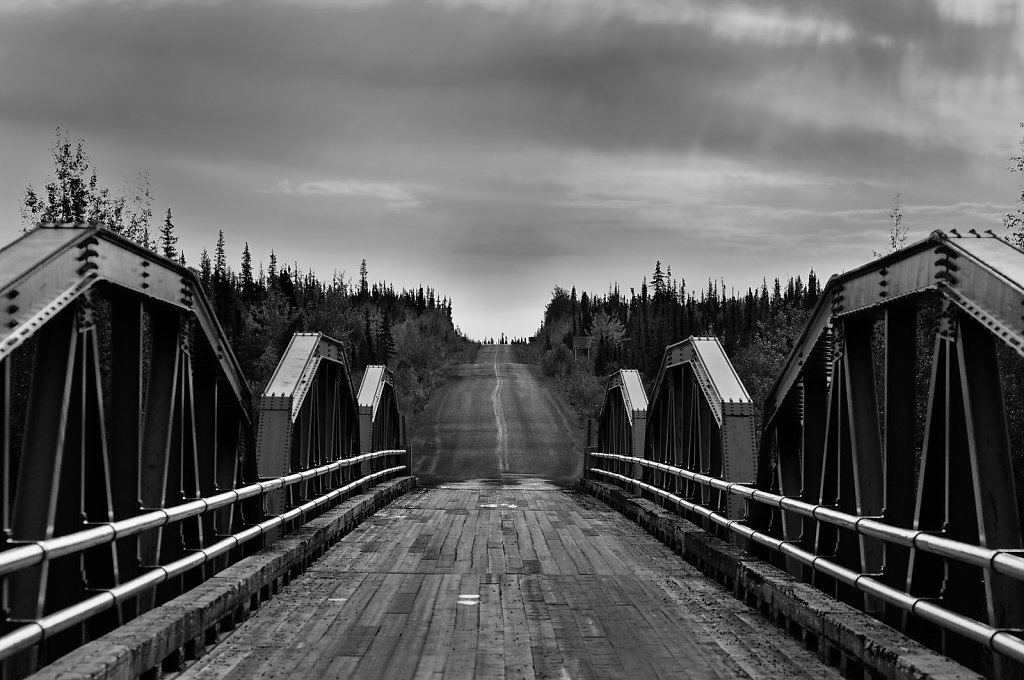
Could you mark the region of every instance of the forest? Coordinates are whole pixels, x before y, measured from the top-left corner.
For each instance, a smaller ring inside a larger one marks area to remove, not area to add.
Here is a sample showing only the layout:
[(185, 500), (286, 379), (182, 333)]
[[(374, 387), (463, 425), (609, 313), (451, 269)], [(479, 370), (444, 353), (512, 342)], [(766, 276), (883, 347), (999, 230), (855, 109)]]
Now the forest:
[[(627, 296), (616, 283), (611, 285), (605, 296), (556, 287), (548, 304), (534, 346), (536, 359), (547, 374), (558, 378), (573, 405), (587, 417), (596, 415), (603, 401), (604, 377), (621, 368), (638, 369), (648, 387), (653, 383), (666, 346), (691, 336), (718, 336), (756, 404), (761, 403), (820, 296), (822, 284), (812, 269), (805, 280), (798, 276), (783, 283), (778, 278), (741, 293), (726, 287), (725, 281), (711, 281), (696, 291), (688, 288), (684, 278), (674, 279), (670, 268), (656, 261), (650, 282), (644, 277), (638, 289), (631, 287)], [(574, 362), (574, 341), (589, 335), (590, 356)]]
[(296, 265), (279, 264), (273, 251), (267, 255), (267, 266), (255, 261), (246, 242), (237, 269), (227, 262), (225, 233), (219, 229), (211, 252), (203, 248), (197, 262), (187, 261), (179, 247), (172, 210), (168, 207), (159, 226), (154, 228), (151, 193), (147, 176), (140, 174), (120, 193), (102, 185), (80, 139), (74, 142), (59, 128), (50, 149), (55, 170), (40, 192), (27, 186), (21, 209), (24, 230), (40, 222), (101, 222), (111, 230), (193, 270), (202, 282), (256, 399), (261, 395), (293, 333), (320, 331), (344, 344), (354, 389), (358, 388), (366, 364), (383, 364), (392, 369), (401, 410), (412, 418), (422, 410), (431, 392), (445, 381), (453, 366), (469, 359), (475, 346), (452, 323), (453, 300), (429, 287), (396, 290), (392, 283), (370, 281), (367, 261), (362, 260), (356, 282), (339, 273), (326, 280)]

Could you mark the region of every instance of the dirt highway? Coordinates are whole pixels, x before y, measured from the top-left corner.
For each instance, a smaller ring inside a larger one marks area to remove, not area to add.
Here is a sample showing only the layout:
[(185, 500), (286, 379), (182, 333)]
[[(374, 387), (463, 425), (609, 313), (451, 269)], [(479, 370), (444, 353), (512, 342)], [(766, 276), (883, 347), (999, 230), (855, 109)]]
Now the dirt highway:
[(422, 484), (474, 479), (511, 480), (533, 478), (562, 483), (578, 478), (581, 471), (581, 450), (578, 444), (578, 420), (561, 397), (545, 385), (533, 366), (521, 362), (519, 347), (505, 345), (486, 345), (481, 347), (474, 363), (460, 366), (452, 380), (433, 396), (410, 433), (414, 460), (414, 473)]

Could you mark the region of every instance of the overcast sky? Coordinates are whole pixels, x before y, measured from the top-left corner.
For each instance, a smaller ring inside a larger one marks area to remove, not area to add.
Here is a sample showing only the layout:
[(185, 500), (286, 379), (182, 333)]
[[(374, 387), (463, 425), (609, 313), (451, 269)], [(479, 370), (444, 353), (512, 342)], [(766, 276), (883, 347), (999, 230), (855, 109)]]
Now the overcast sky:
[(605, 292), (610, 281), (633, 286), (660, 260), (695, 287), (721, 277), (737, 288), (814, 269), (823, 277), (861, 264), (886, 245), (893, 194), (903, 192), (905, 223), (916, 241), (935, 228), (1001, 229), (999, 217), (1013, 207), (1023, 178), (1006, 172), (1024, 129), (1024, 14), (1017, 0), (698, 1), (684, 0), (359, 0), (355, 1), (0, 1), (0, 235), (5, 243), (18, 233), (18, 203), (28, 182), (41, 186), (50, 170), (49, 146), (57, 124), (83, 139), (103, 182), (118, 189), (137, 172), (149, 172), (157, 216), (172, 207), (184, 251), (193, 264), (223, 228), (235, 269), (243, 241), (266, 263), (269, 252), (328, 278), (337, 269), (352, 277), (365, 257), (372, 277), (404, 286), (432, 285), (455, 300), (455, 322), (472, 337), (532, 334), (555, 284)]

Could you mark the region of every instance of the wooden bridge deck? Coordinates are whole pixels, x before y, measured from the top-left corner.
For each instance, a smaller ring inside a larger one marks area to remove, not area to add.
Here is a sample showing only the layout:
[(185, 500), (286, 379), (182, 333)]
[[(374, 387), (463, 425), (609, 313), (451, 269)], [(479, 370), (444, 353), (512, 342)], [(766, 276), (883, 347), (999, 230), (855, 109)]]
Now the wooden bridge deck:
[(594, 499), (540, 482), (525, 481), (515, 486), (468, 482), (408, 493), (355, 530), (181, 676), (192, 678), (360, 677), (592, 678), (832, 678), (838, 674), (630, 522)]

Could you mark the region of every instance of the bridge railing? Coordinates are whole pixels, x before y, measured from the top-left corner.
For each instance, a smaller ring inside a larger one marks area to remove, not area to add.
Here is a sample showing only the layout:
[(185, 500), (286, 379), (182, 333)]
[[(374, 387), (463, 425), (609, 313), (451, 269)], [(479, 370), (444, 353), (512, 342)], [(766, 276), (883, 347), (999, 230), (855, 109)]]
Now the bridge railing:
[[(1024, 661), (1024, 564), (1011, 447), (999, 365), (1013, 365), (1024, 351), (1024, 253), (995, 237), (958, 238), (936, 232), (928, 239), (832, 280), (767, 399), (755, 478), (745, 483), (668, 459), (639, 461), (647, 473), (625, 474), (608, 471), (607, 462), (635, 462), (615, 453), (593, 453), (590, 474), (633, 487), (746, 542), (751, 549), (837, 598), (874, 615), (928, 645), (980, 671), (999, 677), (1019, 677)], [(696, 413), (688, 424), (678, 398), (666, 411), (676, 414), (674, 431), (655, 400), (648, 426), (648, 448), (677, 440), (679, 429), (702, 424)], [(750, 504), (746, 517), (716, 501), (715, 493)]]
[[(248, 388), (198, 281), (191, 272), (99, 227), (83, 225), (50, 226), (34, 229), (0, 251), (0, 320), (5, 334), (0, 341), (0, 382), (3, 544), (0, 553), (5, 618), (0, 636), (0, 659), (28, 650), (4, 665), (8, 676), (18, 675), (178, 593), (239, 552), (221, 542), (255, 520), (252, 508), (223, 495), (255, 477), (245, 455), (251, 444)], [(200, 498), (218, 499), (210, 512)]]
[[(642, 456), (644, 448), (648, 402), (639, 372), (631, 369), (622, 369), (608, 377), (605, 398), (597, 422), (597, 451), (619, 454), (620, 458), (608, 462), (604, 468), (628, 476), (639, 474), (635, 458)], [(603, 466), (600, 457), (590, 458), (592, 449), (588, 446), (584, 452), (583, 475), (587, 477), (592, 466)]]
[(753, 404), (727, 357), (718, 339), (714, 337), (692, 337), (666, 348), (652, 393), (644, 458), (652, 464), (644, 464), (644, 480), (668, 491), (681, 493), (684, 497), (701, 499), (703, 505), (713, 507), (733, 518), (742, 518), (746, 510), (745, 502), (667, 472), (655, 463), (713, 476), (732, 482), (751, 482), (754, 478), (754, 437)]
[(384, 450), (358, 453), (358, 410), (339, 345), (319, 335), (296, 337), (263, 398), (260, 437), (253, 437), (248, 386), (194, 273), (96, 225), (45, 225), (28, 233), (0, 251), (0, 320), (7, 334), (0, 339), (0, 452), (2, 456), (0, 578), (5, 616), (0, 624), (0, 659), (5, 677), (19, 677), (189, 589), (272, 539), (368, 485), (410, 471), (406, 451)]
[(360, 450), (364, 452), (373, 450), (397, 448), (403, 444), (406, 435), (404, 419), (400, 412), (395, 391), (393, 371), (382, 365), (368, 365), (365, 369), (357, 395), (360, 423)]
[[(260, 476), (265, 479), (317, 470), (322, 472), (266, 496), (265, 510), (268, 515), (280, 515), (308, 503), (310, 498), (328, 499), (319, 505), (323, 510), (342, 500), (342, 495), (367, 484), (400, 474), (409, 475), (411, 467), (407, 451), (399, 448), (399, 438), (373, 437), (374, 421), (363, 422), (361, 404), (352, 388), (350, 372), (341, 343), (320, 333), (297, 333), (292, 338), (262, 396), (256, 454)], [(387, 407), (380, 409), (397, 422), (400, 418), (392, 389)], [(282, 530), (287, 531), (308, 518), (297, 516), (292, 524), (283, 526)], [(366, 375), (383, 367), (367, 367)], [(370, 446), (360, 447), (365, 439)]]

